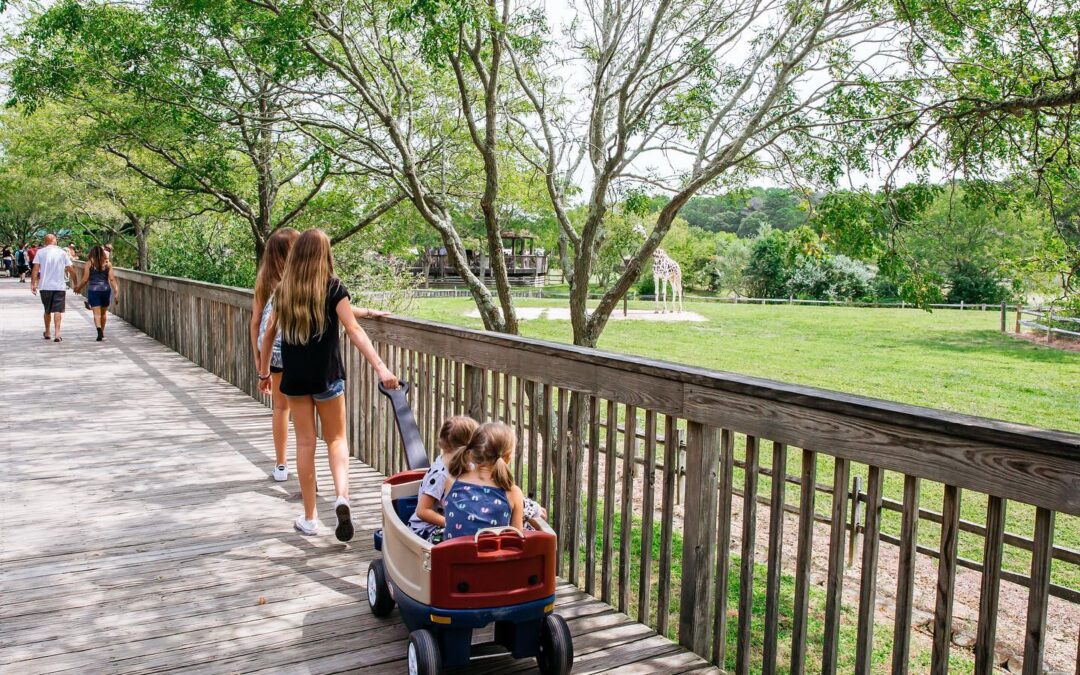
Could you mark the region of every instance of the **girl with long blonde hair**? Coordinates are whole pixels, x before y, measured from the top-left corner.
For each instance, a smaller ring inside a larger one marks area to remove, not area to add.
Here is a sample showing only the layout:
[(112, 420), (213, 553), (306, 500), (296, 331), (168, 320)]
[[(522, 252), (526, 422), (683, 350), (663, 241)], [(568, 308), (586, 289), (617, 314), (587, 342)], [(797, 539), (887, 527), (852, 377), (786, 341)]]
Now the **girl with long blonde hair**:
[[(301, 233), (290, 251), (281, 280), (273, 296), (273, 305), (260, 351), (260, 390), (267, 394), (271, 390), (270, 355), (274, 338), (280, 329), (283, 373), (280, 382), (280, 392), (287, 397), (292, 412), (296, 439), (297, 467), (305, 511), (293, 523), (302, 534), (317, 535), (315, 459), (317, 414), (328, 450), (330, 467), (336, 494), (335, 511), (338, 520), (335, 533), (340, 541), (349, 541), (354, 534), (349, 499), (348, 452), (345, 433), (346, 415), (344, 397), (345, 374), (339, 342), (339, 326), (374, 369), (384, 386), (396, 389), (399, 380), (385, 365), (357, 321), (348, 290), (334, 275), (330, 241), (322, 230), (312, 229)], [(359, 316), (382, 315), (363, 309)]]

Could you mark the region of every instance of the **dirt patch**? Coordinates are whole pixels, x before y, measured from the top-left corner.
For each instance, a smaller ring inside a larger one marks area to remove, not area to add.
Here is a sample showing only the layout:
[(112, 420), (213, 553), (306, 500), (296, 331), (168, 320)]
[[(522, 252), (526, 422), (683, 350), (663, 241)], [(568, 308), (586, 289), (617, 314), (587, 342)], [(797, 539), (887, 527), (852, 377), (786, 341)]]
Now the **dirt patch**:
[(1011, 334), (1016, 338), (1024, 340), (1038, 345), (1067, 351), (1080, 352), (1080, 339), (1075, 339), (1067, 337), (1055, 336), (1052, 342), (1047, 343), (1045, 333), (1024, 332), (1019, 334)]

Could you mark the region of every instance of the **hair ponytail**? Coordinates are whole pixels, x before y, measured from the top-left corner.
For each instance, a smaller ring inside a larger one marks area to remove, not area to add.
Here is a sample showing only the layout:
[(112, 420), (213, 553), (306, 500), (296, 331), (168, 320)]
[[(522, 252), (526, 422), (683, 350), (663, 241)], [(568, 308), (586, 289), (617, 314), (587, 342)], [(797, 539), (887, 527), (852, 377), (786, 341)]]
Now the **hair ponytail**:
[(478, 428), (467, 445), (448, 459), (447, 466), (450, 476), (457, 477), (469, 471), (471, 464), (490, 467), (492, 481), (501, 489), (508, 490), (515, 485), (508, 462), (516, 445), (516, 438), (511, 427), (502, 423), (485, 423)]
[(513, 488), (514, 484), (512, 473), (509, 466), (505, 460), (501, 456), (496, 459), (492, 469), (492, 479), (495, 484), (504, 490), (508, 491)]

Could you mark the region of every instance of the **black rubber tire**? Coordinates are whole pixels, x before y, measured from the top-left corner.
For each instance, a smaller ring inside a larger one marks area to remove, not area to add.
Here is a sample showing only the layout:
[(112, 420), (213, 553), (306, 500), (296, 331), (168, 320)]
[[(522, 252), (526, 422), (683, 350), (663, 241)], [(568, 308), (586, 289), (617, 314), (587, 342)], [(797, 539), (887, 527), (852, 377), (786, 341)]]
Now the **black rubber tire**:
[(415, 653), (417, 675), (442, 675), (442, 661), (437, 639), (431, 631), (425, 629), (421, 629), (411, 633), (409, 637), (409, 658)]
[(368, 574), (368, 595), (369, 607), (373, 615), (377, 617), (384, 617), (389, 615), (395, 606), (395, 602), (392, 597), (387, 583), (384, 565), (381, 558), (373, 560), (369, 565)]
[(574, 656), (572, 638), (570, 631), (564, 619), (555, 613), (545, 617), (542, 627), (538, 653), (536, 658), (539, 670), (544, 675), (567, 675), (572, 671)]

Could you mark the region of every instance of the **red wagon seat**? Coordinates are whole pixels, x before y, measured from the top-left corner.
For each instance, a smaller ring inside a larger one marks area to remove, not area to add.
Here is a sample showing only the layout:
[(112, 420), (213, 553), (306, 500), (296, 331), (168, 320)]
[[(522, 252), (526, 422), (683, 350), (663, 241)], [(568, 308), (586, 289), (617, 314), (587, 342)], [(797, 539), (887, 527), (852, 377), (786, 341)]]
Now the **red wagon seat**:
[(541, 599), (555, 594), (556, 536), (547, 532), (527, 531), (523, 536), (514, 531), (507, 530), (499, 533), (481, 533), (480, 538), (466, 537), (448, 540), (433, 547), (431, 561), (431, 605), (438, 608), (455, 609), (476, 609), (513, 605)]

